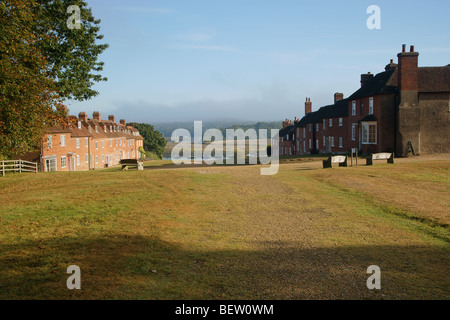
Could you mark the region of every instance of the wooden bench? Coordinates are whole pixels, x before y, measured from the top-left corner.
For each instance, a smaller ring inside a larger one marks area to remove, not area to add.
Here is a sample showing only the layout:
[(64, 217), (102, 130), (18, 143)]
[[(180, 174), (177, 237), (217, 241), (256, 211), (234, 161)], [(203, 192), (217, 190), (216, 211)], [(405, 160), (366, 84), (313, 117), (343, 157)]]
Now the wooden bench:
[(120, 163), (122, 166), (122, 170), (128, 170), (128, 167), (137, 167), (138, 170), (144, 170), (143, 163), (144, 162), (139, 161), (136, 159), (124, 159), (120, 161)]
[(342, 167), (347, 167), (347, 156), (331, 156), (333, 157), (329, 157), (327, 160), (323, 160), (323, 168), (332, 168), (332, 164), (335, 163), (339, 163), (339, 166)]
[(366, 165), (373, 165), (373, 161), (376, 160), (387, 160), (387, 164), (388, 163), (394, 164), (394, 153), (376, 153), (371, 155), (366, 158)]

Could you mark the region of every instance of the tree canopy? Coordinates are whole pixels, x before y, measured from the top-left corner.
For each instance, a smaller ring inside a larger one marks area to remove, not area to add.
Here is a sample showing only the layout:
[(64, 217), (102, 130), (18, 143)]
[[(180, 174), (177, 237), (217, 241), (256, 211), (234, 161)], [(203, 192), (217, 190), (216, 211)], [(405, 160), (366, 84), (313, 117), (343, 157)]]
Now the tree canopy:
[[(63, 110), (61, 103), (66, 99), (86, 100), (98, 94), (92, 87), (95, 82), (107, 80), (97, 73), (102, 71), (103, 63), (98, 61), (99, 55), (107, 48), (106, 44), (95, 44), (103, 37), (98, 34), (100, 21), (95, 19), (85, 1), (76, 0), (0, 0), (0, 156), (6, 157), (31, 151), (40, 146), (45, 130), (50, 127), (61, 122), (63, 118), (59, 111)], [(77, 5), (80, 10), (80, 29), (69, 28), (67, 22), (70, 17), (69, 5)]]
[(144, 123), (133, 123), (134, 127), (139, 130), (140, 135), (145, 139), (143, 145), (145, 151), (149, 151), (154, 153), (162, 158), (164, 153), (167, 142), (163, 135), (152, 126), (152, 125)]

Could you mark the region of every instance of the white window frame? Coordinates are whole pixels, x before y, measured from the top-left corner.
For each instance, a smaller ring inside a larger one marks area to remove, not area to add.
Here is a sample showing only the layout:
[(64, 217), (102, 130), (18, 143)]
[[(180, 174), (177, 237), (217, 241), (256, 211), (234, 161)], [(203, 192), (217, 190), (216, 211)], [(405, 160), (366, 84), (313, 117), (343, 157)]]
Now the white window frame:
[(85, 147), (88, 147), (89, 145), (89, 138), (85, 138)]
[(334, 144), (334, 136), (331, 136), (330, 139), (330, 143), (331, 147), (332, 147), (336, 146)]
[(339, 137), (339, 148), (343, 148), (343, 137)]
[(77, 137), (76, 142), (76, 148), (79, 149), (80, 147), (80, 141)]
[(47, 138), (47, 146), (48, 148), (52, 148), (52, 143), (53, 145), (52, 141), (53, 139), (51, 138), (54, 138), (50, 135), (48, 135)]
[(330, 118), (329, 121), (329, 127), (332, 127), (333, 125), (333, 121), (332, 120), (334, 119)]
[(326, 121), (327, 120), (323, 119), (323, 128), (325, 131), (326, 127)]
[(61, 147), (66, 147), (66, 135), (60, 135), (60, 141)]
[(303, 138), (306, 138), (306, 127), (303, 127)]
[[(377, 144), (377, 126), (376, 122), (365, 122), (361, 124), (362, 130), (362, 135), (361, 140), (363, 145)], [(370, 132), (371, 128), (375, 127), (374, 137), (374, 141), (370, 141)]]
[(355, 116), (356, 114), (356, 101), (352, 101), (352, 116)]
[(352, 133), (351, 131), (352, 137), (352, 141), (356, 141), (356, 125), (353, 124), (352, 127)]
[(339, 118), (339, 126), (342, 127), (343, 125), (343, 118)]
[[(65, 156), (61, 156), (60, 160), (61, 162), (61, 168), (66, 168), (67, 166), (67, 157)], [(63, 161), (64, 158), (64, 163)]]
[(369, 100), (369, 115), (373, 114), (374, 110), (374, 101), (373, 97), (370, 97)]

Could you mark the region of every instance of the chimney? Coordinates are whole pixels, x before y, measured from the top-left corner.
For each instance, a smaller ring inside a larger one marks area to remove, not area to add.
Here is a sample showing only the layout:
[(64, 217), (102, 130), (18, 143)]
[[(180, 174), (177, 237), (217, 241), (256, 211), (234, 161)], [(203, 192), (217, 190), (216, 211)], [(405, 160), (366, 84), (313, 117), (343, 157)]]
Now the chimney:
[(113, 115), (109, 115), (108, 118), (108, 120), (114, 123), (115, 123), (115, 116)]
[(312, 104), (310, 98), (306, 98), (305, 107), (305, 115), (312, 112)]
[(334, 103), (336, 103), (336, 102), (344, 99), (344, 94), (342, 93), (335, 93), (334, 96)]
[(80, 120), (83, 121), (87, 122), (88, 118), (86, 113), (84, 112), (80, 112), (78, 117), (79, 117)]
[(387, 66), (386, 64), (385, 71), (389, 71), (394, 69), (397, 68), (398, 65), (394, 63), (394, 61), (395, 60), (391, 59), (389, 64)]
[(362, 74), (361, 77), (361, 88), (368, 84), (368, 82), (370, 82), (374, 77), (374, 75), (369, 72), (366, 74)]
[(414, 46), (410, 46), (410, 52), (406, 52), (406, 45), (403, 45), (402, 52), (398, 54), (398, 79), (399, 87), (401, 94), (401, 103), (408, 102), (415, 105), (418, 101), (418, 59), (419, 53), (414, 51)]
[(126, 121), (123, 119), (121, 119), (120, 122), (120, 124), (126, 126)]
[(101, 117), (99, 112), (98, 111), (94, 111), (96, 112), (93, 112), (93, 119), (99, 121), (101, 121)]

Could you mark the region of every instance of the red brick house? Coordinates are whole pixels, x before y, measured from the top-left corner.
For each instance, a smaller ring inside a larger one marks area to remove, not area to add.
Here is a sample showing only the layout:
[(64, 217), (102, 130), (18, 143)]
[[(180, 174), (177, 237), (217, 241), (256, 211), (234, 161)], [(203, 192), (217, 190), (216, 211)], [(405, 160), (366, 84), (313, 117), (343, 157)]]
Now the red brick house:
[(115, 116), (109, 116), (108, 120), (102, 120), (99, 112), (93, 112), (93, 119), (88, 119), (87, 114), (81, 111), (78, 118), (74, 116), (69, 116), (69, 124), (65, 128), (58, 126), (50, 128), (44, 138), (43, 145), (38, 160), (41, 165), (41, 171), (45, 172), (56, 171), (81, 171), (108, 167), (119, 164), (121, 159), (140, 159), (139, 147), (143, 145), (143, 139), (138, 130), (130, 126), (126, 126), (125, 120), (120, 120), (119, 124), (115, 123)]
[[(416, 154), (450, 152), (450, 65), (439, 67), (418, 67), (418, 54), (412, 45), (408, 53), (404, 44), (402, 52), (398, 54), (398, 65), (391, 60), (383, 72), (376, 75), (369, 73), (361, 75), (361, 88), (345, 99), (342, 93), (335, 93), (334, 104), (322, 107), (313, 112), (310, 97), (305, 104), (305, 115), (302, 119), (294, 120), (294, 129), (290, 129), (294, 134), (291, 141), (295, 155), (321, 153), (349, 153), (352, 148), (357, 148), (360, 153), (367, 154), (379, 152), (394, 152), (399, 156), (403, 156), (410, 142)], [(282, 152), (282, 134), (286, 135), (286, 127), (280, 130), (280, 155), (288, 155)]]

